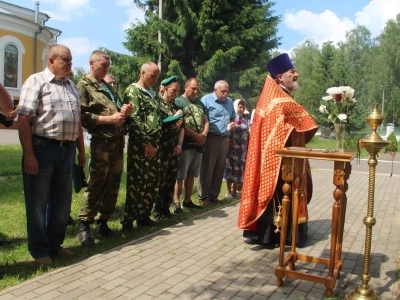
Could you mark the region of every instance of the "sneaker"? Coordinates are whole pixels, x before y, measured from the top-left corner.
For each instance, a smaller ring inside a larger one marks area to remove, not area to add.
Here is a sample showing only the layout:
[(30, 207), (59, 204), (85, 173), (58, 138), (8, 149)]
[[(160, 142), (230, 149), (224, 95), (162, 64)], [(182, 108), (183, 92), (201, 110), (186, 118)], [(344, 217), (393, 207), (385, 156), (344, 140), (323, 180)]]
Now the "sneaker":
[(233, 198), (232, 194), (228, 193), (227, 193), (225, 197), (227, 199), (232, 199)]
[(182, 208), (180, 203), (174, 203), (174, 211), (173, 209), (174, 214), (178, 214), (182, 213)]
[(188, 202), (184, 201), (182, 205), (183, 207), (188, 208), (198, 209), (202, 209), (202, 206), (201, 206), (194, 204), (190, 199)]
[(137, 220), (136, 219), (137, 225), (142, 226), (147, 226), (151, 227), (152, 226), (156, 226), (157, 224), (156, 222), (150, 219), (150, 217), (144, 217), (146, 218), (142, 218)]

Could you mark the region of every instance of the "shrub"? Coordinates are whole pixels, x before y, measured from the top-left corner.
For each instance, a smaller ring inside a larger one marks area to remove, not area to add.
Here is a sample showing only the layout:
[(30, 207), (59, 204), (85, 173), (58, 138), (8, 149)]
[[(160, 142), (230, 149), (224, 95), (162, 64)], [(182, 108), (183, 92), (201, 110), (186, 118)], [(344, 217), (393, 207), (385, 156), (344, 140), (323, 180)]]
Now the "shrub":
[(384, 151), (387, 153), (392, 151), (397, 152), (397, 140), (396, 136), (393, 131), (388, 137), (387, 140), (391, 142), (391, 143), (386, 146)]
[(344, 142), (344, 147), (345, 151), (356, 151), (357, 149), (357, 144), (359, 139), (361, 139), (361, 136), (359, 135), (353, 135), (355, 136), (350, 135), (346, 135)]

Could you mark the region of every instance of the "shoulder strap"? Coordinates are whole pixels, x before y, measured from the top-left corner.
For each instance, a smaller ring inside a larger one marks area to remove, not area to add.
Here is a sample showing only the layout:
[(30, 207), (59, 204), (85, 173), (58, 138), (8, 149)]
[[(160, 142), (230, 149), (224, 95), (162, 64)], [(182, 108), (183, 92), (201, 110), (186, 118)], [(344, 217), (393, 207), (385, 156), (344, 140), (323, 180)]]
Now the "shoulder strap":
[(193, 113), (193, 112), (190, 107), (191, 104), (190, 104), (187, 106), (193, 117), (194, 122), (196, 129), (197, 133), (199, 133), (199, 130), (197, 124), (196, 119)]

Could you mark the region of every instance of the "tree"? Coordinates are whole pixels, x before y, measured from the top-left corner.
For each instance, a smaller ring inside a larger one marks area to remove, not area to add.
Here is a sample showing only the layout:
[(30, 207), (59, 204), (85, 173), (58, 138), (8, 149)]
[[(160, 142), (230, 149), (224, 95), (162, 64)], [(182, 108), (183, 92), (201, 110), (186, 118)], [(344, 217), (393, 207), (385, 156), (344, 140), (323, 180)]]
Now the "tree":
[[(380, 104), (384, 101), (384, 111), (380, 106), (380, 110), (384, 117), (384, 124), (389, 122), (398, 123), (400, 116), (400, 82), (399, 84), (400, 73), (400, 14), (398, 14), (395, 20), (389, 20), (380, 36), (377, 39), (378, 45), (374, 50), (373, 54), (374, 56), (371, 62), (373, 69), (368, 81), (369, 92), (369, 96)], [(384, 94), (384, 99), (382, 99)]]
[(298, 46), (293, 50), (292, 59), (297, 72), (299, 75), (298, 79), (300, 90), (295, 92), (294, 96), (297, 101), (304, 106), (307, 111), (312, 115), (315, 120), (319, 117), (317, 113), (321, 97), (325, 91), (323, 86), (318, 85), (317, 74), (317, 69), (319, 65), (320, 52), (319, 47), (316, 43), (311, 40), (307, 40)]
[(140, 61), (136, 56), (132, 56), (124, 54), (120, 54), (116, 52), (104, 48), (99, 49), (107, 53), (110, 57), (111, 61), (111, 65), (109, 71), (116, 79), (116, 88), (118, 95), (122, 96), (126, 88), (132, 83), (138, 81), (140, 74), (140, 66), (145, 61)]
[(73, 78), (71, 80), (76, 84), (78, 83), (81, 78), (89, 72), (82, 67), (75, 67), (73, 71)]
[[(151, 0), (145, 1), (135, 0), (136, 5), (145, 9), (145, 21), (132, 26), (127, 32), (127, 40), (123, 45), (136, 56), (137, 60), (143, 62), (148, 60), (157, 61), (160, 53), (162, 57), (162, 67), (161, 78), (174, 74), (182, 76), (183, 80), (190, 77), (198, 77), (202, 94), (211, 92), (217, 80), (223, 79), (229, 82), (232, 97), (242, 97), (254, 103), (258, 96), (266, 75), (266, 70), (265, 66), (270, 57), (269, 51), (277, 47), (279, 40), (276, 36), (279, 17), (272, 15), (271, 9), (274, 3), (264, 0), (239, 0), (235, 1), (221, 0), (176, 0), (164, 1), (164, 12), (163, 19), (158, 18), (158, 0)], [(162, 43), (158, 43), (158, 30), (162, 36)]]

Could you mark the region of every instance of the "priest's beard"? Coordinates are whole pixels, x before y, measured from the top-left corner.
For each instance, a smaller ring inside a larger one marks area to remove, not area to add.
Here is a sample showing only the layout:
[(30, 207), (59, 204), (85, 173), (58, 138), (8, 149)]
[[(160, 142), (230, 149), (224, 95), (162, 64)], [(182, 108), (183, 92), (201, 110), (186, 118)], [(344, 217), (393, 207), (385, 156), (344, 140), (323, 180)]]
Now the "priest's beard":
[(295, 91), (299, 89), (299, 85), (298, 82), (293, 80), (293, 78), (289, 78), (289, 76), (285, 75), (283, 75), (284, 81), (284, 85), (290, 92)]

